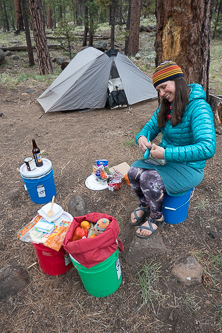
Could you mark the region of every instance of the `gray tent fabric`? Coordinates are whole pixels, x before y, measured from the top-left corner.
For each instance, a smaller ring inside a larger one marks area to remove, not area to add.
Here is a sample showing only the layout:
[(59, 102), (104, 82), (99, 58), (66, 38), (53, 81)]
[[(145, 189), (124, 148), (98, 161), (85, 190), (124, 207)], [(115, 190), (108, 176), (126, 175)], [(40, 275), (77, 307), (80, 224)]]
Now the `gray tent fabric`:
[(39, 96), (37, 100), (46, 112), (78, 110), (102, 108), (106, 106), (108, 94), (108, 81), (119, 76), (126, 96), (128, 105), (132, 105), (139, 102), (157, 97), (157, 93), (152, 84), (152, 80), (144, 73), (126, 56), (117, 51), (115, 52), (103, 52), (92, 47), (89, 47), (79, 52), (49, 87)]

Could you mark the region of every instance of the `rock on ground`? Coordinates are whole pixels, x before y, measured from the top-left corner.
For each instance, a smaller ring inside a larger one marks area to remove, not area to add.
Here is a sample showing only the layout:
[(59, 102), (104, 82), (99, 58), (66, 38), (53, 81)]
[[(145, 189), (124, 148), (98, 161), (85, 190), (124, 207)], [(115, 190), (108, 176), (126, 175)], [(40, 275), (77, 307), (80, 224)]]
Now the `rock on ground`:
[(5, 60), (5, 54), (3, 50), (1, 48), (0, 51), (0, 64), (3, 64)]
[(28, 272), (22, 267), (20, 266), (10, 266), (10, 265), (0, 269), (0, 299), (2, 299), (6, 297), (7, 296), (14, 295), (21, 291), (22, 290), (29, 284), (30, 280)]
[(203, 270), (202, 266), (192, 257), (191, 256), (187, 258), (186, 258), (185, 262), (180, 262), (182, 263), (177, 264), (173, 267), (171, 272), (174, 277), (180, 282), (186, 285), (190, 285), (202, 282)]
[(80, 216), (84, 216), (86, 213), (87, 208), (86, 207), (86, 203), (82, 197), (78, 195), (75, 195), (70, 198), (68, 205), (68, 212), (74, 217)]
[(160, 234), (158, 232), (156, 235), (149, 239), (140, 239), (139, 237), (135, 236), (134, 236), (131, 244), (129, 248), (128, 252), (126, 256), (126, 260), (129, 265), (133, 265), (145, 260), (145, 259), (149, 258), (153, 255), (159, 253), (165, 253), (167, 250), (165, 245)]

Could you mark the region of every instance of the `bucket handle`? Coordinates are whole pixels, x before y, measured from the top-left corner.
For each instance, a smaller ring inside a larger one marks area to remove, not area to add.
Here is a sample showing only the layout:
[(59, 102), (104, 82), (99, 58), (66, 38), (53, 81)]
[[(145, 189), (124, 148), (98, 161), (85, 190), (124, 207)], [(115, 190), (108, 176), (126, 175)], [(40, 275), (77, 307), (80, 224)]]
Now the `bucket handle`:
[(177, 208), (167, 207), (162, 207), (169, 210), (174, 211), (182, 207), (190, 201), (194, 194), (194, 190), (196, 189), (193, 189), (189, 198), (187, 201), (178, 207)]
[[(27, 184), (25, 184), (28, 191), (36, 187), (40, 181), (41, 179), (42, 178), (38, 178), (38, 181), (34, 184), (35, 185), (29, 188), (28, 189)], [(51, 170), (48, 174), (48, 177), (44, 179), (44, 181), (48, 180), (51, 176), (50, 174)]]

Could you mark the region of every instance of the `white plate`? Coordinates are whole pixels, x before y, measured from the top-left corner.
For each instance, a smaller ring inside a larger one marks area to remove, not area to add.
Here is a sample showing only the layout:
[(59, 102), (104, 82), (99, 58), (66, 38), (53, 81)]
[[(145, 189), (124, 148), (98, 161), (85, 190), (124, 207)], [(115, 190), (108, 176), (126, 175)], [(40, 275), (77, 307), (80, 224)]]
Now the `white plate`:
[(49, 217), (48, 218), (47, 214), (51, 207), (51, 202), (42, 207), (38, 212), (45, 220), (49, 222), (53, 222), (59, 218), (63, 213), (64, 212), (61, 206), (55, 203), (53, 205), (53, 215)]
[(103, 190), (107, 188), (108, 188), (107, 182), (103, 183), (99, 182), (94, 174), (92, 174), (86, 179), (85, 183), (86, 187), (92, 190)]

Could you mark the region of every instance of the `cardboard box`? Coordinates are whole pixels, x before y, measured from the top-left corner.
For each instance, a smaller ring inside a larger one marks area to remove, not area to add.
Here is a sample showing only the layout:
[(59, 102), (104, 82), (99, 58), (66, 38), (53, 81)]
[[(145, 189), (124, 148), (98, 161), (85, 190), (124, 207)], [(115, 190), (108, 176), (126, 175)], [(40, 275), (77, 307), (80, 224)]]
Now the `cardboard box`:
[(110, 168), (109, 168), (111, 172), (112, 172), (116, 171), (122, 175), (125, 180), (128, 186), (129, 185), (130, 187), (130, 184), (127, 174), (130, 167), (126, 162), (123, 162), (118, 165), (114, 166)]
[(121, 163), (117, 165), (110, 168), (109, 168), (111, 172), (116, 171), (118, 171), (123, 177), (127, 174), (130, 167), (126, 162), (122, 162), (124, 163)]

